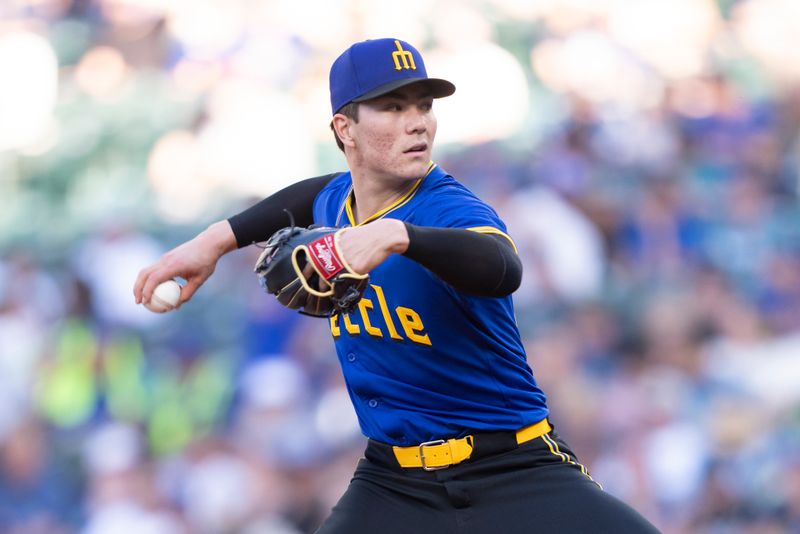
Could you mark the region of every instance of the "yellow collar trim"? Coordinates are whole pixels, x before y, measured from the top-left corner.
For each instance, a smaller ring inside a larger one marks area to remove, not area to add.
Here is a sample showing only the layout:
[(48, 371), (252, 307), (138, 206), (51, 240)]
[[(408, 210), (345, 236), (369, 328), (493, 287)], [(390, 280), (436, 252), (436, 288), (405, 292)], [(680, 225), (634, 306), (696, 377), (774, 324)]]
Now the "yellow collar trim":
[(353, 189), (351, 188), (345, 200), (345, 211), (348, 219), (351, 226), (360, 226), (381, 218), (390, 212), (399, 208), (409, 202), (414, 195), (418, 190), (424, 178), (428, 176), (437, 165), (431, 161), (429, 167), (424, 177), (417, 179), (409, 191), (400, 198), (388, 206), (375, 213), (357, 225), (355, 222), (355, 217), (352, 206), (353, 198)]

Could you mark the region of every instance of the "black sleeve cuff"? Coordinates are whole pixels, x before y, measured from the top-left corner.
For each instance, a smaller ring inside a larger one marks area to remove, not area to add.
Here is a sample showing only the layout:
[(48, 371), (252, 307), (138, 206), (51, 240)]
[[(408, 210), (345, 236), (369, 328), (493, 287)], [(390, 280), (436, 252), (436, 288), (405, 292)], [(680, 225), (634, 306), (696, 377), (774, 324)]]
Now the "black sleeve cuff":
[(521, 261), (510, 241), (502, 235), (486, 234), (464, 229), (423, 227), (405, 223), (409, 238), (409, 245), (404, 255), (424, 266), (456, 289), (465, 293), (479, 296), (504, 297), (514, 292), (521, 284), (522, 268)]

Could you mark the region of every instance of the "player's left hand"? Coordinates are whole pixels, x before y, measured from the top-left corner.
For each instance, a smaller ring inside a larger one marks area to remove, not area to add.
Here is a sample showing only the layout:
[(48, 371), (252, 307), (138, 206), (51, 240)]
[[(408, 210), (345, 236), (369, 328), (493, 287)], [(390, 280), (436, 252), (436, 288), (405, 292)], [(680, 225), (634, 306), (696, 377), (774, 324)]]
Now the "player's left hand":
[(354, 271), (360, 273), (369, 273), (383, 262), (393, 253), (403, 253), (408, 249), (409, 237), (405, 225), (402, 221), (387, 218), (378, 220), (364, 225), (345, 229), (339, 236), (338, 245), (341, 253)]

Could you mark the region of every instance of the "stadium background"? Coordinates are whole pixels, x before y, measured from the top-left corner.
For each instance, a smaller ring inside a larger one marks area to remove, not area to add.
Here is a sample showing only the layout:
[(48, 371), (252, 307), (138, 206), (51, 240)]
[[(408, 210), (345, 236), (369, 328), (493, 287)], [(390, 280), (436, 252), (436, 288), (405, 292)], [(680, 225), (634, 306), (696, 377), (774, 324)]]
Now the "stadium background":
[(257, 248), (225, 256), (211, 280), (180, 312), (157, 317), (133, 305), (132, 285), (138, 270), (212, 222), (295, 180), (345, 167), (328, 129), (327, 68), (352, 40), (393, 35), (419, 45), (431, 71), (456, 83), (457, 97), (435, 103), (440, 126), (435, 159), (501, 212), (524, 258), (525, 276), (514, 300), (530, 363), (551, 401), (554, 422), (606, 489), (633, 504), (665, 532), (800, 532), (800, 46), (800, 3), (792, 0), (529, 0), (398, 2), (345, 0), (3, 0), (0, 11), (0, 531), (11, 533), (298, 533), (312, 531), (345, 487), (363, 445), (323, 321), (300, 318), (261, 293), (251, 271)]

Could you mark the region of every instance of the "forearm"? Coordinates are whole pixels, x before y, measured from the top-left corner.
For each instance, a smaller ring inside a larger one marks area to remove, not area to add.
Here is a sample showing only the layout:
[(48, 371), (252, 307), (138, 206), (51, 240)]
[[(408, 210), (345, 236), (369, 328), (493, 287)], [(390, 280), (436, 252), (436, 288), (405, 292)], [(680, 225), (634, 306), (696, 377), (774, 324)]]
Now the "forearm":
[(498, 297), (507, 296), (517, 289), (521, 283), (522, 268), (521, 261), (509, 240), (503, 236), (491, 234), (484, 234), (464, 229), (422, 227), (405, 223), (409, 238), (408, 247), (404, 255), (424, 266), (456, 289), (472, 295)]
[(313, 203), (317, 195), (337, 174), (330, 174), (301, 181), (286, 188), (266, 198), (240, 213), (229, 218), (227, 222), (233, 233), (238, 248), (268, 239), (275, 231), (290, 225), (290, 219), (284, 210), (290, 211), (296, 226), (306, 227), (313, 224)]
[(205, 243), (208, 250), (212, 250), (219, 257), (238, 248), (237, 241), (231, 226), (227, 220), (223, 220), (212, 224), (205, 230), (197, 235), (196, 239)]

